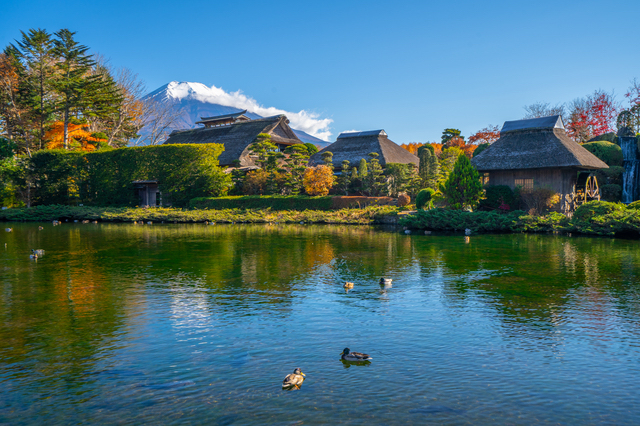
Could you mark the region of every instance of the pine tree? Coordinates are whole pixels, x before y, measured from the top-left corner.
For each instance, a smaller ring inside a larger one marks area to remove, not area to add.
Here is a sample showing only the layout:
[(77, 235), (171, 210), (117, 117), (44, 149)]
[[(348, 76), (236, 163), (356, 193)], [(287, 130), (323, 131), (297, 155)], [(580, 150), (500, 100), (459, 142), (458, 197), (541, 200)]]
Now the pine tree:
[[(350, 163), (347, 159), (342, 162), (341, 174), (337, 179), (337, 183), (338, 189), (348, 196), (349, 189), (351, 185), (352, 175), (350, 167), (349, 168)], [(357, 170), (358, 169), (354, 168), (354, 169), (357, 177)]]
[[(368, 170), (367, 162), (364, 162), (364, 168), (367, 173), (362, 179), (363, 183), (363, 190), (371, 196), (376, 196), (383, 192), (386, 185), (386, 180), (382, 175), (383, 171), (378, 159), (379, 154), (373, 152), (368, 154), (370, 158), (369, 164), (370, 166), (370, 170)], [(362, 168), (363, 166), (362, 160), (360, 164)]]
[[(22, 40), (16, 42), (18, 46), (10, 45), (9, 49), (21, 64), (18, 70), (21, 82), (19, 91), (21, 100), (24, 106), (30, 110), (30, 120), (29, 131), (33, 133), (33, 137), (35, 144), (34, 148), (39, 149), (44, 148), (46, 124), (52, 119), (55, 108), (56, 97), (53, 85), (56, 58), (53, 49), (53, 42), (49, 33), (42, 29), (30, 29), (28, 33), (22, 32)], [(28, 142), (26, 148), (28, 152), (32, 148)]]
[(443, 195), (451, 207), (457, 210), (470, 209), (474, 209), (482, 198), (484, 193), (478, 172), (471, 164), (468, 158), (464, 154), (459, 156), (453, 168), (442, 188)]
[(422, 181), (422, 187), (427, 188), (436, 188), (439, 171), (439, 164), (433, 147), (429, 144), (425, 144), (418, 149), (418, 155), (420, 160), (419, 165), (419, 174)]
[(368, 169), (366, 160), (363, 158), (362, 158), (359, 163), (358, 170), (359, 176), (362, 178), (366, 177), (368, 173)]
[(60, 95), (57, 110), (62, 113), (64, 126), (63, 141), (63, 149), (69, 149), (69, 121), (72, 114), (80, 110), (90, 89), (91, 78), (87, 74), (96, 63), (86, 53), (89, 48), (83, 45), (79, 45), (74, 39), (75, 32), (71, 32), (67, 29), (63, 29), (55, 33), (56, 38), (53, 42), (53, 52), (59, 59), (56, 65), (58, 74), (53, 84), (56, 90)]
[(285, 185), (289, 194), (296, 195), (302, 192), (304, 188), (303, 183), (303, 178), (308, 160), (309, 156), (307, 147), (302, 144), (295, 144), (286, 148), (285, 152), (289, 156), (285, 159), (286, 169), (282, 169), (286, 179)]

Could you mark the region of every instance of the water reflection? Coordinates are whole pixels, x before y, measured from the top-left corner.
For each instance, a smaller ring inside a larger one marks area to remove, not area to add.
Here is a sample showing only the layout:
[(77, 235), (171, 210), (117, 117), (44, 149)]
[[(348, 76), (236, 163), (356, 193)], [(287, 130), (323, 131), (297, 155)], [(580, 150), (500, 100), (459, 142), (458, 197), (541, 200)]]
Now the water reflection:
[[(503, 366), (506, 377), (499, 385), (534, 373), (520, 363), (524, 352), (578, 361), (574, 369), (585, 368), (593, 353), (611, 360), (630, 359), (640, 345), (640, 252), (636, 241), (533, 235), (475, 235), (471, 237), (410, 235), (355, 226), (205, 225), (136, 226), (127, 224), (65, 225), (37, 230), (37, 224), (14, 224), (14, 232), (0, 234), (0, 270), (0, 381), (9, 393), (2, 401), (26, 416), (47, 412), (53, 404), (72, 405), (91, 400), (94, 407), (108, 407), (113, 413), (130, 413), (131, 407), (139, 409), (138, 421), (151, 421), (180, 412), (193, 412), (192, 421), (231, 415), (189, 405), (206, 395), (217, 404), (231, 394), (254, 416), (259, 404), (287, 404), (265, 390), (277, 381), (266, 375), (291, 364), (315, 365), (314, 380), (297, 393), (328, 399), (320, 411), (331, 413), (329, 380), (324, 384), (321, 372), (336, 374), (333, 354), (346, 344), (370, 348), (381, 367), (341, 362), (345, 380), (360, 380), (373, 398), (382, 398), (377, 387), (368, 388), (369, 373), (385, 383), (393, 404), (401, 404), (391, 389), (395, 375), (410, 366), (421, 389), (426, 378), (441, 386), (430, 394), (461, 394), (460, 382), (474, 387), (466, 372), (491, 370), (479, 360), (488, 358)], [(31, 248), (45, 248), (47, 255), (36, 263), (28, 261)], [(79, 422), (109, 421), (102, 414), (92, 417), (78, 409)], [(413, 352), (430, 354), (416, 365)], [(242, 399), (254, 391), (267, 399)], [(0, 409), (0, 421), (16, 418)], [(447, 372), (435, 378), (432, 372), (446, 366)], [(342, 413), (359, 418), (364, 414), (356, 410)], [(354, 282), (354, 289), (345, 292), (344, 282)], [(382, 276), (393, 280), (392, 284), (379, 283)], [(431, 409), (410, 408), (420, 415)], [(425, 403), (417, 407), (444, 406)], [(495, 380), (495, 371), (484, 379)]]

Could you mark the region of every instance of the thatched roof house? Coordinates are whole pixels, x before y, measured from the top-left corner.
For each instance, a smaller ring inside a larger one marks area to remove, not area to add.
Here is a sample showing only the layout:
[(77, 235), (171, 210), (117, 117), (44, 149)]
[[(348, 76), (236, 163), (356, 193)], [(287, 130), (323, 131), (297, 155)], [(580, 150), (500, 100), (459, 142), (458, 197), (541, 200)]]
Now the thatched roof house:
[(285, 115), (280, 115), (252, 120), (245, 116), (244, 112), (215, 117), (203, 117), (199, 123), (206, 127), (179, 131), (175, 131), (171, 133), (165, 144), (200, 143), (219, 143), (225, 145), (225, 151), (219, 156), (219, 162), (221, 166), (233, 165), (235, 160), (240, 160), (240, 167), (247, 167), (256, 165), (249, 155), (248, 147), (254, 142), (260, 133), (269, 134), (273, 143), (283, 150), (288, 146), (302, 143), (289, 126), (289, 121)]
[(309, 164), (312, 165), (323, 164), (322, 157), (322, 153), (327, 152), (333, 153), (333, 163), (336, 168), (341, 168), (342, 161), (348, 160), (352, 166), (357, 166), (361, 159), (370, 160), (369, 153), (374, 152), (379, 155), (378, 160), (383, 168), (389, 163), (401, 163), (405, 164), (412, 163), (417, 166), (420, 163), (418, 157), (412, 154), (389, 139), (385, 130), (373, 130), (375, 131), (351, 132), (346, 132), (342, 133), (338, 136), (337, 141), (310, 157)]
[(525, 191), (537, 187), (549, 187), (562, 196), (560, 210), (565, 211), (573, 210), (576, 190), (577, 171), (609, 168), (606, 164), (567, 136), (561, 116), (556, 115), (540, 118), (505, 122), (500, 134), (500, 138), (489, 147), (470, 161), (483, 175), (485, 183), (491, 185), (521, 186)]

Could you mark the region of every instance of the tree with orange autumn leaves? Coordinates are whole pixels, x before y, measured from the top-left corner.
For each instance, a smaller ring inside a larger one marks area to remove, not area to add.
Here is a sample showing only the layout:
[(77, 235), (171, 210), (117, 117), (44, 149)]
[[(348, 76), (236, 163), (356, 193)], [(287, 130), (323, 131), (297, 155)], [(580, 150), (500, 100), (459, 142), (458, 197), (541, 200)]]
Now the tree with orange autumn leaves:
[(310, 167), (305, 170), (303, 178), (303, 183), (306, 193), (311, 196), (324, 196), (328, 194), (334, 182), (334, 176), (332, 168), (326, 165), (318, 165), (320, 166)]
[[(78, 149), (82, 151), (89, 152), (97, 149), (99, 142), (107, 143), (107, 139), (92, 136), (91, 132), (87, 131), (89, 124), (77, 124), (69, 123), (67, 130), (67, 149)], [(61, 149), (65, 148), (65, 135), (64, 122), (59, 121), (52, 124), (45, 135), (47, 149)]]

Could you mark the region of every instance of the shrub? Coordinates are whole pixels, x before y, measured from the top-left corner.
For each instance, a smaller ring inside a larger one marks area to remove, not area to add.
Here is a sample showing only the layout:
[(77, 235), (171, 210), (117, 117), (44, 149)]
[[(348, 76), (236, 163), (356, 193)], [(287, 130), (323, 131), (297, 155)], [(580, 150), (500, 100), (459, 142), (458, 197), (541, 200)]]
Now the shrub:
[(560, 200), (560, 196), (556, 192), (549, 188), (534, 188), (530, 191), (522, 192), (520, 196), (523, 202), (528, 209), (530, 215), (536, 216), (544, 213), (558, 204)]
[(472, 166), (468, 158), (464, 155), (460, 155), (454, 165), (453, 169), (442, 188), (443, 195), (451, 207), (457, 210), (461, 210), (467, 208), (475, 208), (482, 197), (484, 193), (477, 170)]
[(426, 207), (432, 207), (432, 198), (435, 191), (431, 188), (426, 188), (419, 191), (416, 198), (416, 209), (420, 210)]
[(616, 212), (624, 211), (626, 207), (624, 204), (604, 201), (591, 201), (586, 203), (585, 203), (576, 209), (573, 215), (573, 220), (582, 221), (586, 221), (590, 220), (596, 216), (604, 216)]
[(480, 201), (479, 207), (486, 210), (496, 210), (507, 211), (512, 210), (517, 207), (518, 201), (513, 191), (509, 186), (503, 185), (490, 185), (485, 187), (485, 198)]
[(247, 172), (247, 173), (242, 184), (242, 192), (246, 195), (260, 195), (265, 193), (266, 186), (267, 182), (267, 172), (263, 169), (258, 169), (253, 171)]
[(442, 209), (432, 209), (430, 210), (418, 210), (415, 214), (409, 215), (399, 220), (401, 225), (416, 229), (423, 229), (445, 231), (461, 231), (468, 228), (475, 232), (511, 232), (523, 230), (518, 218), (523, 215), (523, 212), (517, 211), (506, 214), (502, 214), (495, 212), (470, 212)]
[(640, 200), (636, 201), (635, 201), (627, 205), (627, 209), (640, 210)]
[(622, 187), (617, 184), (607, 184), (600, 186), (601, 195), (603, 200), (606, 201), (616, 202), (621, 200), (622, 191)]
[(319, 195), (322, 196), (327, 195), (333, 184), (334, 180), (334, 176), (332, 167), (325, 165), (319, 165), (319, 166), (307, 168), (304, 173), (303, 182), (304, 188), (308, 195), (315, 196)]
[(621, 148), (615, 143), (604, 141), (595, 141), (581, 145), (586, 149), (610, 166), (623, 166), (623, 156)]
[(397, 203), (398, 207), (403, 207), (409, 205), (411, 201), (411, 198), (406, 194), (400, 194), (398, 197)]

